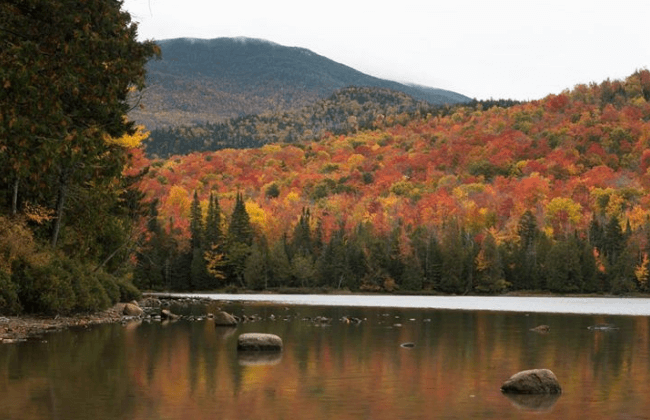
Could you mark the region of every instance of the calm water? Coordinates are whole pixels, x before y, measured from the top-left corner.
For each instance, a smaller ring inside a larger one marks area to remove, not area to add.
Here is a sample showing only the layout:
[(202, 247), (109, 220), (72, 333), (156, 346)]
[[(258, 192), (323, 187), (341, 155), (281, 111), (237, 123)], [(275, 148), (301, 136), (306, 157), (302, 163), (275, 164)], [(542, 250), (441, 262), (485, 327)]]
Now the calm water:
[[(413, 307), (373, 307), (367, 302), (349, 306), (332, 297), (336, 305), (325, 305), (320, 296), (311, 302), (318, 306), (299, 304), (231, 301), (213, 304), (238, 315), (260, 315), (262, 321), (240, 325), (237, 329), (216, 328), (211, 321), (109, 325), (50, 334), (39, 340), (0, 346), (0, 419), (439, 419), (577, 419), (650, 419), (650, 329), (648, 300), (606, 299), (610, 309), (588, 310), (591, 314), (545, 313), (539, 305), (563, 309), (555, 312), (582, 312), (565, 300), (517, 301), (527, 312), (495, 307), (495, 301), (483, 301), (481, 309), (465, 310), (460, 303), (452, 310), (402, 304), (399, 298), (394, 303)], [(498, 391), (503, 381), (517, 371), (540, 367), (553, 369), (563, 387), (563, 394), (557, 399), (512, 400)], [(236, 337), (243, 332), (270, 332), (282, 337), (285, 347), (280, 355), (253, 358), (236, 354)], [(610, 331), (589, 331), (588, 326), (606, 322), (617, 325), (618, 329)], [(542, 323), (552, 326), (549, 334), (540, 334), (528, 330)], [(332, 324), (320, 325), (306, 319), (318, 316), (333, 318)], [(345, 315), (364, 319), (358, 326), (339, 321)], [(622, 313), (615, 306), (639, 315), (612, 315)], [(405, 342), (415, 343), (414, 349), (399, 346)], [(586, 300), (576, 306), (589, 306)]]

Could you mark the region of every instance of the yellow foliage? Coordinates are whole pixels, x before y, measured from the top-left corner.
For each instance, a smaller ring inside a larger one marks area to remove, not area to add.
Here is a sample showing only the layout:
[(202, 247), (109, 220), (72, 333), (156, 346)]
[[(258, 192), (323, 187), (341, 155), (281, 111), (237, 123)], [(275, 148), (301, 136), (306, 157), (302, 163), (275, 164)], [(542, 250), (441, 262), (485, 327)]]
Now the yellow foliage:
[(49, 260), (50, 254), (39, 251), (32, 233), (25, 225), (22, 221), (16, 219), (10, 220), (0, 216), (0, 270), (10, 273), (14, 261), (20, 259), (28, 261), (30, 265), (36, 266), (45, 265)]
[(623, 208), (626, 203), (623, 197), (617, 194), (612, 194), (609, 199), (607, 206), (605, 210), (609, 218), (615, 217), (621, 218), (621, 213), (622, 215)]
[(650, 215), (648, 211), (639, 206), (636, 206), (629, 210), (627, 214), (627, 219), (630, 223), (632, 230), (637, 230), (643, 226)]
[(37, 204), (32, 204), (28, 202), (24, 204), (23, 212), (26, 218), (30, 221), (36, 223), (40, 225), (55, 218), (55, 212), (53, 209), (47, 208)]
[(350, 168), (353, 168), (359, 166), (365, 159), (364, 155), (358, 154), (353, 154), (348, 158), (347, 162)]
[(144, 126), (138, 125), (136, 128), (136, 132), (132, 135), (125, 134), (125, 135), (117, 139), (107, 135), (103, 138), (107, 143), (119, 146), (126, 148), (134, 148), (139, 147), (144, 140), (148, 138), (150, 133), (146, 131)]
[(209, 274), (214, 278), (218, 280), (222, 280), (225, 279), (224, 268), (227, 262), (225, 259), (224, 254), (217, 252), (217, 247), (215, 244), (212, 249), (204, 253), (204, 258), (206, 262), (206, 268)]
[(281, 146), (277, 144), (266, 144), (268, 145), (264, 145), (261, 149), (264, 154), (269, 155), (277, 153), (281, 151)]
[(250, 223), (259, 227), (262, 228), (266, 227), (267, 223), (267, 215), (265, 211), (255, 202), (251, 201), (247, 201), (245, 204), (246, 210), (249, 216)]
[(582, 206), (574, 201), (570, 198), (562, 197), (556, 197), (549, 202), (546, 209), (547, 212), (547, 216), (551, 221), (561, 217), (566, 217), (566, 220), (574, 224), (578, 224), (582, 217)]
[(299, 194), (294, 191), (292, 191), (286, 196), (285, 201), (288, 203), (294, 203), (299, 201), (300, 199)]
[(191, 205), (191, 200), (188, 192), (182, 187), (176, 185), (171, 187), (166, 202), (166, 206), (171, 206), (179, 208), (180, 217), (189, 218), (190, 211)]

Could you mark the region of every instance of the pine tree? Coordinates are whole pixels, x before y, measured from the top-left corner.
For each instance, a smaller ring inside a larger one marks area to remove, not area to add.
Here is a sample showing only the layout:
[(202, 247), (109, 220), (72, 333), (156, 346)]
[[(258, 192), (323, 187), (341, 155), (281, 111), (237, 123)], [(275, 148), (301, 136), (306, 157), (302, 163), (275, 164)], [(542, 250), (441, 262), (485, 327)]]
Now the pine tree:
[(250, 223), (250, 219), (245, 206), (242, 194), (238, 192), (235, 205), (228, 229), (228, 239), (230, 243), (240, 243), (248, 246), (252, 245), (253, 239), (253, 230)]
[(222, 219), (221, 218), (221, 210), (217, 195), (211, 193), (209, 199), (206, 221), (204, 229), (204, 236), (207, 249), (212, 249), (215, 247), (220, 248), (223, 244), (223, 234), (221, 228)]
[(501, 253), (494, 237), (489, 231), (482, 242), (480, 251), (476, 259), (477, 279), (476, 290), (480, 292), (497, 293), (504, 291), (508, 285), (505, 279), (502, 263)]
[(311, 220), (310, 210), (307, 208), (303, 208), (300, 218), (294, 229), (290, 249), (291, 251), (289, 256), (292, 260), (296, 256), (313, 256), (313, 247), (311, 230), (310, 226)]
[(575, 237), (569, 236), (568, 238), (560, 240), (553, 245), (546, 257), (544, 274), (547, 279), (547, 289), (553, 292), (564, 293), (578, 292), (583, 289), (583, 272), (580, 259), (581, 252), (579, 246)]
[(539, 289), (538, 244), (538, 240), (540, 233), (537, 227), (537, 221), (532, 211), (526, 210), (519, 220), (517, 230), (520, 240), (515, 252), (514, 258), (516, 267), (512, 281), (513, 286), (518, 289)]
[(196, 189), (193, 195), (193, 200), (191, 205), (190, 216), (190, 223), (191, 245), (192, 249), (200, 249), (202, 246), (202, 239), (204, 231), (203, 228), (203, 220), (200, 202), (198, 196)]
[(250, 248), (253, 243), (253, 231), (249, 216), (245, 206), (242, 194), (238, 192), (234, 209), (228, 229), (228, 239), (227, 248), (228, 264), (231, 276), (235, 280), (243, 287), (245, 287), (244, 276), (244, 270), (246, 265), (246, 261), (250, 252)]

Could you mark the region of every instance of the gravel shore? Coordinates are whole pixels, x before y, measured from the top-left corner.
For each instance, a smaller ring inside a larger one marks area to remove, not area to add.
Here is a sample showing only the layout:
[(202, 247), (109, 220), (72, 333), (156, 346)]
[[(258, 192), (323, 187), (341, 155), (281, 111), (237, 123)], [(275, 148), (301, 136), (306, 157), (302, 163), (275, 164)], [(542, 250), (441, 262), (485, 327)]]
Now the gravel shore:
[(125, 317), (123, 314), (125, 303), (119, 303), (112, 307), (103, 311), (91, 314), (81, 314), (70, 316), (20, 316), (0, 317), (0, 343), (6, 344), (24, 341), (30, 338), (40, 337), (47, 333), (53, 332), (72, 327), (81, 326), (79, 327), (101, 324), (119, 322)]

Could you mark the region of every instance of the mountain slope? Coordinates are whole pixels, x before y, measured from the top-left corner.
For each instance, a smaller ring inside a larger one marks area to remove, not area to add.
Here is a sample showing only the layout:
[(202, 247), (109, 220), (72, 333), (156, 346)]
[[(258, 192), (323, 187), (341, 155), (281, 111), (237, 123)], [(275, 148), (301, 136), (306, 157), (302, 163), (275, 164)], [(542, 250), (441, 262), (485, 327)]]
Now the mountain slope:
[(145, 107), (133, 109), (130, 117), (152, 129), (164, 126), (222, 122), (229, 118), (272, 111), (276, 112), (305, 106), (327, 97), (337, 90), (349, 86), (366, 86), (386, 88), (403, 92), (416, 98), (434, 104), (467, 102), (470, 98), (446, 90), (402, 84), (373, 77), (302, 48), (284, 46), (261, 40), (241, 38), (221, 38), (209, 40), (185, 39), (159, 40), (163, 59), (148, 62), (148, 87), (143, 97), (138, 100)]

